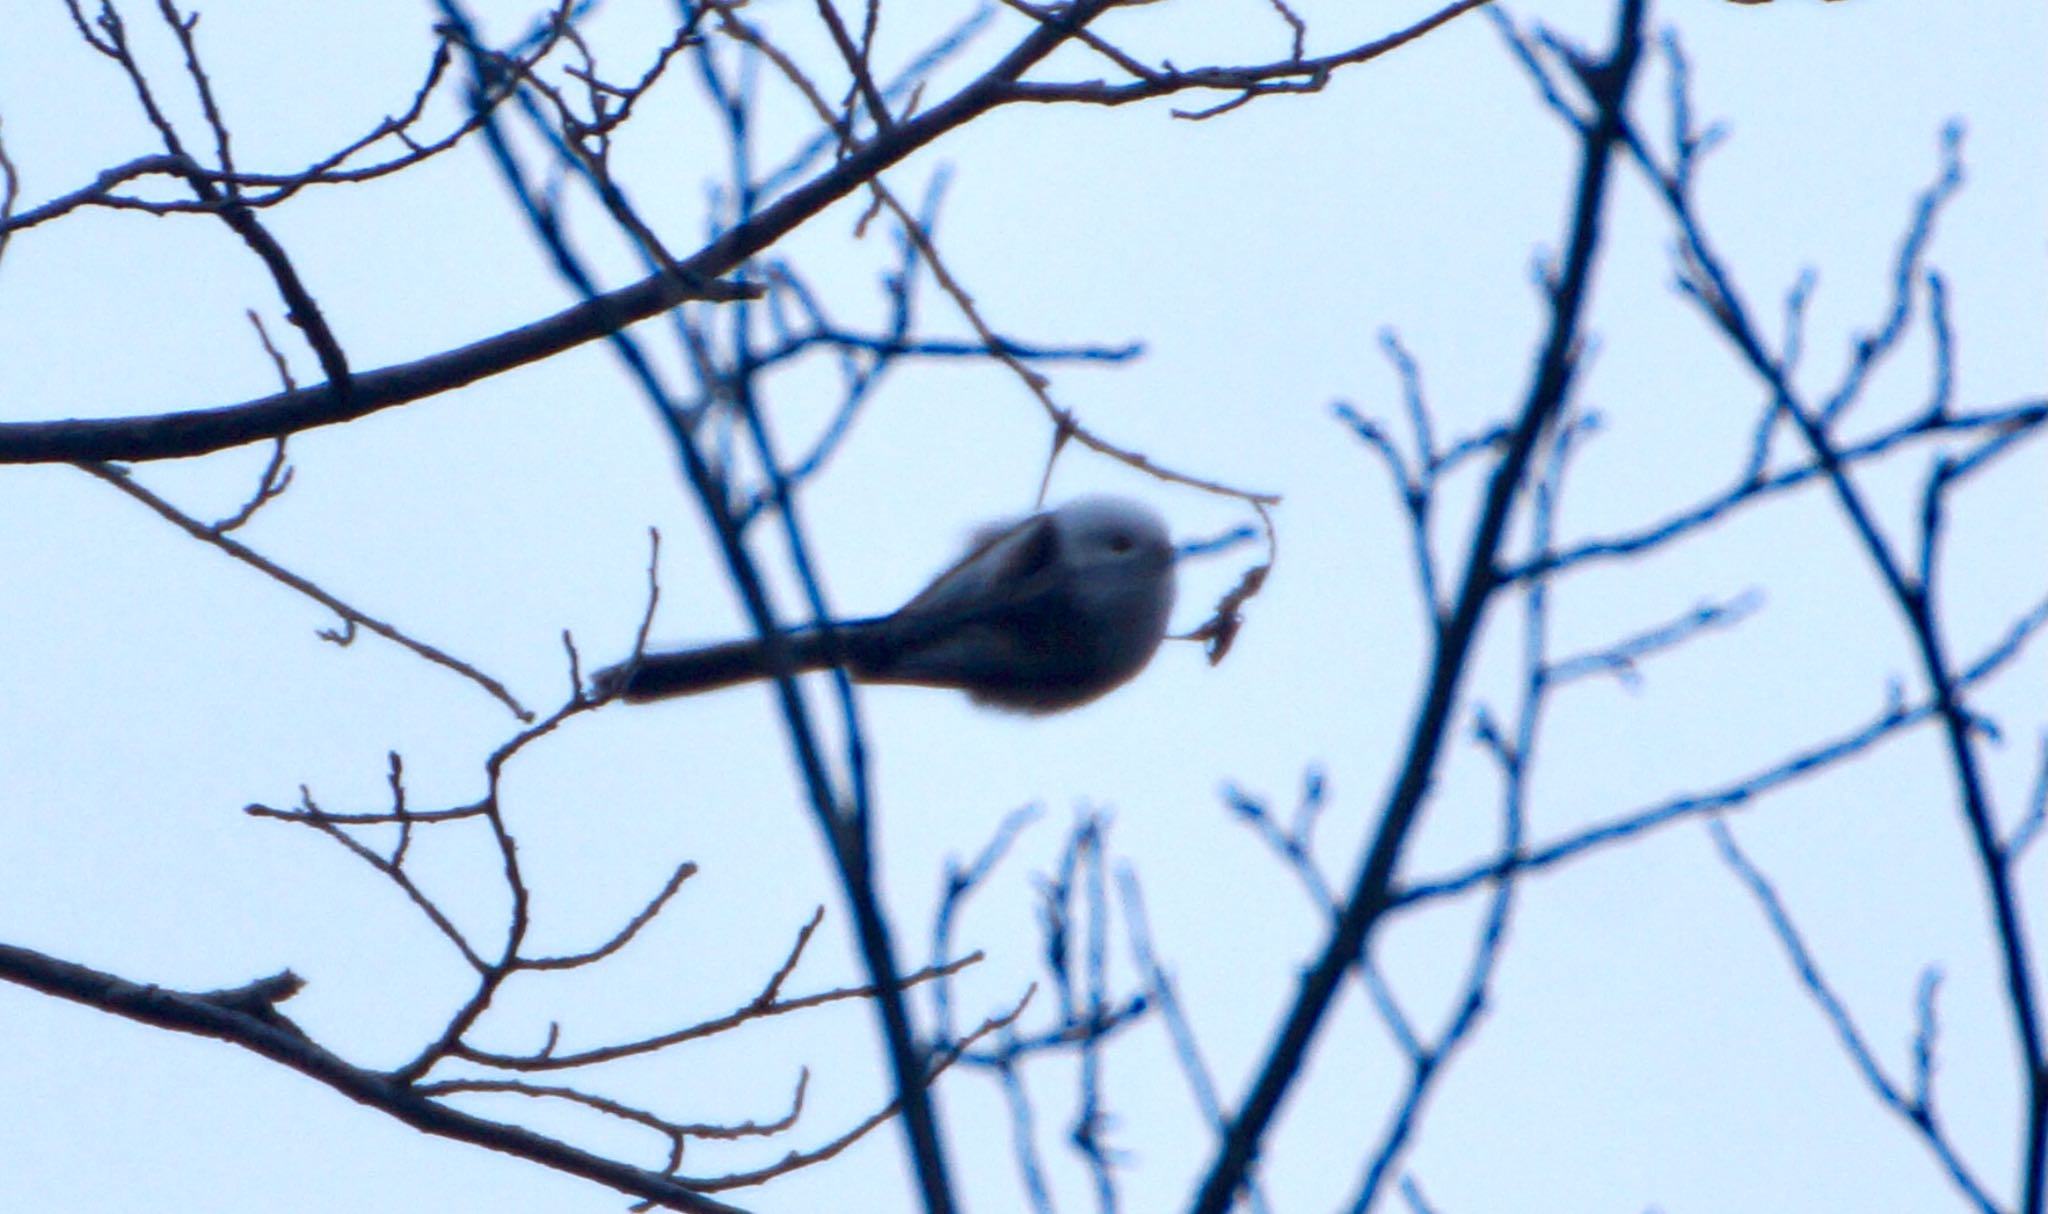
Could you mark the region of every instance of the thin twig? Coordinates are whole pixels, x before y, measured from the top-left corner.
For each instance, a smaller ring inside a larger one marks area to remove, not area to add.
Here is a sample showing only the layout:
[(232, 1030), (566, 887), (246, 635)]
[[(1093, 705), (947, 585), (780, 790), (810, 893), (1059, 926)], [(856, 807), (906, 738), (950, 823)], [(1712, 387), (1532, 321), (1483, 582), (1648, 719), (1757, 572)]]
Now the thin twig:
[(80, 469), (135, 499), (194, 538), (207, 543), (335, 613), (349, 629), (360, 626), (408, 650), (426, 660), (463, 676), (504, 704), (520, 721), (533, 721), (535, 714), (516, 699), (504, 685), (469, 663), (407, 635), (395, 627), (352, 606), (307, 579), (276, 564), (221, 531), (196, 520), (141, 485), (124, 469), (108, 463), (83, 463)]

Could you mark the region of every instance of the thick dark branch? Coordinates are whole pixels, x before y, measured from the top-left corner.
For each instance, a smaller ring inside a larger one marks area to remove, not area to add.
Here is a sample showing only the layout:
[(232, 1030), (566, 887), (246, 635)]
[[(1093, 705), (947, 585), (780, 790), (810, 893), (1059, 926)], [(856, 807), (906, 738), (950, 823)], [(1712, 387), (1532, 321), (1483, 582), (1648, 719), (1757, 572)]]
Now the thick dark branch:
[[(541, 321), (427, 358), (354, 375), (345, 394), (330, 383), (274, 394), (233, 405), (135, 417), (0, 423), (0, 464), (152, 460), (193, 456), (345, 422), (451, 390), (555, 355), (690, 299), (728, 299), (746, 296), (752, 289), (731, 283), (697, 282), (657, 275), (591, 302), (571, 307)], [(753, 249), (736, 256), (722, 243), (690, 260), (692, 264), (737, 266)], [(786, 216), (791, 228), (808, 214)]]
[(246, 1049), (288, 1067), (423, 1132), (496, 1150), (599, 1183), (662, 1208), (706, 1214), (743, 1214), (738, 1208), (704, 1196), (663, 1174), (622, 1164), (518, 1127), (482, 1119), (444, 1106), (382, 1072), (357, 1067), (311, 1041), (266, 1001), (256, 1008), (237, 992), (205, 994), (180, 992), (135, 982), (16, 946), (0, 944), (0, 978), (58, 997), (159, 1028), (214, 1038)]
[(1038, 26), (989, 71), (938, 106), (898, 124), (682, 261), (674, 269), (580, 303), (523, 327), (415, 361), (355, 374), (347, 385), (324, 384), (226, 406), (137, 417), (0, 423), (0, 464), (110, 460), (138, 461), (192, 456), (355, 419), (457, 388), (596, 340), (689, 300), (729, 301), (757, 296), (758, 288), (716, 281), (891, 165), (980, 114), (1015, 99), (1014, 81), (1063, 43), (1069, 29), (1085, 24), (1110, 5), (1108, 0), (1078, 3), (1061, 23)]
[[(732, 520), (726, 486), (624, 322), (607, 325), (604, 334), (645, 397), (668, 426), (686, 476), (715, 532), (723, 562), (776, 669), (774, 689), (805, 794), (830, 846), (852, 914), (858, 947), (876, 988), (875, 1008), (880, 1019), (919, 1187), (928, 1214), (948, 1214), (955, 1207), (929, 1082), (928, 1052), (917, 1039), (901, 991), (889, 930), (873, 880), (858, 726), (849, 687), (842, 679), (839, 696), (847, 714), (851, 802), (842, 806), (823, 762), (816, 733), (795, 687), (762, 579)], [(696, 256), (701, 259), (714, 249), (744, 258), (765, 245), (762, 222), (782, 213), (791, 227), (831, 199), (872, 178), (909, 148), (899, 142), (882, 154), (870, 147), (850, 154), (821, 179), (796, 190)], [(563, 279), (586, 298), (583, 307), (609, 312), (618, 295), (597, 295), (590, 274), (526, 182), (496, 122), (484, 123), (485, 142)], [(1053, 51), (1066, 34), (1042, 26), (974, 84), (916, 122), (929, 138), (1000, 102), (1000, 87)], [(805, 566), (801, 533), (784, 485), (776, 498), (815, 612), (823, 616), (821, 597)], [(780, 468), (751, 410), (745, 414), (766, 468)], [(627, 231), (640, 231), (616, 191), (600, 195)], [(442, 9), (469, 47), (468, 24), (454, 0), (441, 0)], [(1072, 20), (1083, 24), (1107, 6), (1108, 0), (1075, 5)], [(488, 56), (473, 52), (471, 66), (481, 83), (494, 69)], [(667, 265), (657, 282), (674, 281), (697, 267)], [(827, 198), (823, 182), (837, 183)]]
[(1613, 52), (1604, 63), (1586, 66), (1582, 76), (1598, 107), (1598, 119), (1586, 133), (1569, 246), (1552, 298), (1552, 324), (1534, 370), (1529, 395), (1501, 452), (1472, 541), (1464, 576), (1437, 649), (1428, 686), (1405, 751), (1407, 757), (1342, 913), (1319, 959), (1307, 973), (1245, 1103), (1223, 1139), (1193, 1208), (1199, 1214), (1225, 1214), (1246, 1178), (1266, 1132), (1298, 1074), (1344, 974), (1357, 960), (1369, 931), (1387, 908), (1395, 867), (1431, 781), (1459, 687), (1484, 614), (1499, 585), (1495, 563), (1515, 500), (1523, 489), (1540, 435), (1563, 408), (1579, 343), (1579, 320), (1588, 298), (1614, 144), (1621, 132), (1628, 91), (1640, 53), (1644, 0), (1626, 0), (1621, 7)]
[[(354, 374), (352, 378), (221, 406), (149, 415), (0, 423), (0, 464), (182, 458), (345, 422), (433, 396), (553, 356), (691, 300), (730, 301), (756, 297), (756, 287), (718, 280), (887, 168), (980, 114), (1011, 102), (1064, 100), (1123, 101), (1197, 88), (1254, 93), (1301, 87), (1304, 74), (1320, 79), (1336, 68), (1367, 61), (1421, 36), (1488, 0), (1461, 0), (1416, 25), (1376, 42), (1318, 59), (1164, 73), (1120, 91), (1110, 87), (1019, 84), (1022, 75), (1113, 5), (1112, 0), (1086, 0), (1054, 15), (1049, 14), (990, 70), (939, 105), (898, 122), (667, 271), (521, 327), (419, 360)], [(192, 183), (268, 183), (269, 178), (205, 171), (186, 155), (126, 165), (115, 176), (145, 171), (179, 173)], [(1058, 97), (1060, 89), (1078, 89), (1084, 96)], [(100, 193), (109, 183), (98, 181), (89, 193)]]

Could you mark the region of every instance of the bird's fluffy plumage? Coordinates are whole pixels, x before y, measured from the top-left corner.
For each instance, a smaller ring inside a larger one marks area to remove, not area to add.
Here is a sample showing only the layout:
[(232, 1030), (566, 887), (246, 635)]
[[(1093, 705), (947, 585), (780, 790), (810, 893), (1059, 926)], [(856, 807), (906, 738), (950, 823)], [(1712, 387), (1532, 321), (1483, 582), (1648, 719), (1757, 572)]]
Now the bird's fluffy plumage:
[(858, 681), (961, 689), (978, 703), (1026, 713), (1055, 712), (1085, 704), (1134, 677), (1147, 664), (1163, 639), (1174, 598), (1173, 547), (1164, 521), (1146, 506), (1121, 498), (1087, 497), (1012, 523), (983, 529), (963, 556), (897, 611), (887, 616), (783, 634), (772, 644), (753, 639), (643, 656), (597, 674), (595, 692), (636, 702), (696, 693), (772, 676), (780, 668), (796, 673), (842, 666)]

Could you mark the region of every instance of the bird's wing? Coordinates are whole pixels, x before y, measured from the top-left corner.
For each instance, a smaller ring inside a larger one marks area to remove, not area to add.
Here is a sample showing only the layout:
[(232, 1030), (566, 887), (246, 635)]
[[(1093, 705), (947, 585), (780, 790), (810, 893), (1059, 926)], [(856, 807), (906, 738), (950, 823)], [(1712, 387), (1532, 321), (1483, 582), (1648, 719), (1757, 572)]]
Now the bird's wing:
[(949, 619), (972, 613), (992, 599), (991, 591), (1002, 587), (1008, 592), (994, 597), (1010, 598), (1052, 567), (1057, 558), (1057, 532), (1049, 516), (1039, 513), (1000, 530), (991, 528), (978, 535), (969, 550), (895, 613), (896, 618)]

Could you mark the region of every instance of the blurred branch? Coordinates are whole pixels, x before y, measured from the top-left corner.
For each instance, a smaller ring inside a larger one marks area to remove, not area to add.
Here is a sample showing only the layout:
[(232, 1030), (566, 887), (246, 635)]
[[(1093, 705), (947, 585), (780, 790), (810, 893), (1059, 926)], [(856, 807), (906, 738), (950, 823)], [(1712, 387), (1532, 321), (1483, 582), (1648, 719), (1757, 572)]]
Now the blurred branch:
[[(1157, 1009), (1167, 1030), (1178, 1065), (1204, 1121), (1220, 1135), (1227, 1130), (1227, 1121), (1213, 1078), (1203, 1056), (1172, 976), (1158, 958), (1136, 871), (1127, 864), (1119, 867), (1117, 877), (1129, 942), (1145, 986), (1146, 1004)], [(1267, 1214), (1270, 1207), (1261, 1186), (1255, 1177), (1247, 1185), (1246, 1196), (1252, 1214)]]
[[(1588, 851), (1604, 848), (1679, 821), (1747, 804), (1793, 781), (1825, 771), (1939, 715), (1932, 699), (1910, 706), (1900, 701), (1895, 687), (1892, 700), (1867, 724), (1806, 747), (1777, 762), (1730, 781), (1713, 790), (1671, 798), (1527, 849), (1519, 855), (1498, 857), (1443, 876), (1406, 883), (1394, 897), (1394, 906), (1401, 907), (1452, 897), (1508, 874), (1549, 869)], [(2048, 599), (2042, 600), (1956, 678), (1957, 688), (1965, 690), (1985, 681), (2012, 662), (2027, 642), (2048, 625)]]
[[(1941, 539), (1942, 497), (1960, 482), (1962, 473), (2013, 449), (2029, 432), (2010, 428), (1994, 433), (1963, 458), (1938, 461), (1923, 491), (1918, 575), (1884, 536), (1864, 491), (1855, 483), (1831, 427), (1860, 396), (1877, 367), (1899, 348), (1937, 219), (1961, 182), (1960, 128), (1952, 125), (1943, 135), (1941, 172), (1918, 200), (1894, 258), (1892, 297), (1876, 329), (1857, 338), (1849, 365), (1825, 401), (1808, 404), (1752, 319), (1726, 263), (1711, 243), (1694, 204), (1698, 161), (1685, 152), (1701, 140), (1685, 104), (1673, 106), (1672, 159), (1662, 163), (1633, 128), (1627, 132), (1628, 148), (1680, 231), (1678, 286), (1741, 357), (1808, 450), (1896, 610), (1932, 694), (1930, 702), (1943, 731), (1966, 834), (1975, 853), (1999, 949), (2023, 1089), (2019, 1209), (2036, 1210), (2048, 1201), (2048, 1056), (2022, 907), (1972, 739), (1981, 723), (1962, 701), (1960, 681), (1948, 658), (1937, 609), (1934, 553)], [(1925, 275), (1935, 316), (1936, 348), (1931, 414), (1946, 410), (1950, 373), (1943, 291), (1932, 273)], [(1687, 66), (1675, 40), (1665, 40), (1675, 98), (1687, 94)]]
[[(1445, 1074), (1449, 1061), (1472, 1039), (1488, 1001), (1514, 905), (1516, 881), (1511, 876), (1494, 884), (1464, 975), (1451, 1001), (1451, 1010), (1432, 1041), (1423, 1041), (1397, 1003), (1393, 990), (1372, 966), (1360, 966), (1377, 1011), (1407, 1056), (1409, 1080), (1365, 1169), (1350, 1208), (1353, 1214), (1365, 1214), (1376, 1202), (1419, 1124), (1424, 1105)], [(1525, 834), (1529, 776), (1543, 714), (1560, 684), (1550, 652), (1550, 587), (1547, 579), (1537, 578), (1521, 586), (1522, 614), (1517, 705), (1511, 735), (1503, 733), (1483, 704), (1477, 712), (1475, 735), (1494, 760), (1500, 778), (1501, 853), (1518, 852)], [(1531, 547), (1546, 552), (1555, 542), (1558, 506), (1572, 454), (1596, 426), (1592, 417), (1563, 414), (1547, 432), (1546, 457), (1533, 479), (1529, 523)]]
[[(1103, 439), (1082, 425), (1072, 412), (1053, 401), (1046, 378), (1028, 368), (1017, 354), (1018, 344), (998, 334), (982, 314), (970, 293), (961, 285), (930, 238), (928, 227), (904, 205), (882, 180), (878, 171), (865, 185), (876, 205), (891, 212), (935, 279), (980, 340), (981, 352), (1006, 366), (1038, 402), (1054, 426), (1053, 453), (1054, 458), (1069, 440), (1156, 478), (1211, 493), (1241, 499), (1254, 506), (1277, 504), (1278, 496), (1234, 488), (1209, 479), (1181, 473), (1156, 463), (1144, 454)], [(834, 122), (834, 109), (823, 93), (789, 57), (778, 52), (759, 29), (740, 18), (730, 5), (717, 5), (725, 29), (735, 37), (762, 51), (808, 103), (821, 122)], [(1077, 29), (1106, 5), (1080, 3), (1054, 16), (1034, 10), (1033, 15), (1041, 20), (1040, 31)]]
[(1299, 991), (1202, 1181), (1193, 1209), (1199, 1214), (1225, 1214), (1248, 1177), (1259, 1147), (1286, 1093), (1292, 1087), (1344, 974), (1357, 962), (1369, 933), (1389, 906), (1395, 868), (1429, 787), (1482, 618), (1500, 584), (1496, 562), (1515, 500), (1522, 494), (1539, 438), (1563, 409), (1580, 343), (1580, 316), (1587, 300), (1614, 143), (1621, 136), (1627, 94), (1642, 45), (1643, 0), (1623, 0), (1612, 51), (1602, 62), (1583, 64), (1579, 77), (1597, 107), (1597, 121), (1583, 133), (1583, 155), (1566, 256), (1551, 291), (1551, 325), (1532, 373), (1528, 396), (1499, 454), (1472, 537), (1463, 578), (1438, 641), (1403, 763), (1340, 915), (1320, 956), (1304, 974)]
[(1546, 684), (1555, 687), (1599, 674), (1610, 674), (1631, 690), (1642, 682), (1638, 667), (1641, 660), (1670, 650), (1707, 631), (1735, 627), (1761, 609), (1763, 596), (1753, 589), (1724, 602), (1706, 602), (1680, 616), (1598, 649), (1555, 661), (1543, 672)]
[[(1055, 1209), (1039, 1139), (1038, 1117), (1026, 1079), (1042, 1061), (1065, 1060), (1072, 1066), (1051, 1068), (1054, 1075), (1072, 1074), (1074, 1119), (1065, 1137), (1090, 1177), (1098, 1210), (1113, 1210), (1121, 1206), (1116, 1181), (1121, 1155), (1106, 1138), (1115, 1119), (1107, 1109), (1107, 1047), (1154, 1012), (1162, 1013), (1204, 1117), (1221, 1128), (1223, 1114), (1168, 975), (1153, 952), (1135, 874), (1124, 866), (1117, 873), (1126, 934), (1140, 970), (1141, 988), (1130, 995), (1114, 994), (1111, 989), (1108, 818), (1098, 811), (1085, 811), (1071, 827), (1052, 872), (1039, 880), (1038, 917), (1042, 961), (1057, 1003), (1051, 1023), (1021, 1031), (1009, 1025), (992, 1045), (964, 1051), (963, 1062), (995, 1079), (1008, 1110), (1015, 1167), (1029, 1208), (1047, 1214)], [(934, 957), (946, 955), (956, 924), (1036, 811), (1028, 808), (1007, 815), (983, 850), (969, 864), (950, 863), (934, 930)], [(942, 1041), (949, 1021), (951, 996), (940, 979)], [(1255, 1196), (1254, 1209), (1264, 1212), (1264, 1199)]]
[[(1038, 915), (1043, 963), (1057, 1001), (1053, 1022), (1024, 1034), (1008, 1024), (994, 1045), (961, 1053), (970, 1067), (994, 1075), (1010, 1113), (1013, 1150), (1020, 1179), (1035, 1211), (1053, 1209), (1037, 1140), (1036, 1119), (1024, 1080), (1025, 1066), (1040, 1059), (1071, 1057), (1075, 1063), (1074, 1119), (1065, 1138), (1088, 1173), (1099, 1211), (1114, 1211), (1119, 1203), (1114, 1170), (1121, 1154), (1108, 1142), (1106, 1132), (1113, 1120), (1105, 1107), (1105, 1046), (1152, 1010), (1147, 995), (1111, 996), (1108, 951), (1110, 909), (1107, 893), (1107, 817), (1098, 811), (1084, 811), (1069, 831), (1053, 873), (1039, 881)], [(987, 873), (1012, 834), (1000, 830), (975, 867), (981, 870), (973, 883), (948, 883), (965, 897)], [(1014, 814), (1005, 825), (1021, 820)]]
[[(715, 536), (724, 566), (774, 667), (773, 690), (807, 802), (835, 865), (852, 917), (857, 945), (872, 982), (876, 1010), (896, 1087), (896, 1104), (927, 1214), (948, 1214), (954, 1203), (928, 1085), (935, 1073), (906, 1010), (889, 930), (874, 883), (862, 736), (854, 702), (843, 672), (837, 678), (844, 713), (848, 787), (844, 801), (825, 763), (818, 733), (792, 677), (785, 642), (759, 571), (733, 517), (728, 485), (700, 447), (687, 415), (666, 388), (640, 344), (626, 329), (626, 317), (614, 314), (604, 330), (609, 344), (644, 399), (667, 428), (684, 474)], [(601, 295), (589, 268), (572, 246), (551, 203), (535, 191), (495, 118), (484, 117), (483, 140), (559, 277), (590, 306), (613, 313), (617, 295)], [(693, 271), (676, 265), (597, 159), (567, 157), (643, 256), (661, 265), (667, 278), (688, 278)], [(800, 523), (757, 413), (746, 411), (751, 433), (776, 490), (777, 504), (794, 563), (816, 614), (825, 616), (822, 596), (810, 566)], [(468, 55), (479, 106), (501, 66), (475, 39), (473, 26), (456, 0), (441, 0), (442, 11)], [(465, 1018), (483, 1010), (492, 992), (488, 977), (471, 1004), (450, 1026), (441, 1049), (467, 1029)], [(524, 930), (524, 904), (515, 879), (510, 956)], [(509, 874), (517, 863), (508, 837), (502, 849)], [(526, 112), (544, 133), (546, 120), (529, 107)]]
[(2044, 733), (2041, 739), (2035, 779), (2026, 812), (2007, 839), (2004, 848), (2005, 863), (2016, 870), (2029, 846), (2035, 842), (2048, 822), (2048, 733)]
[[(974, 894), (981, 890), (1025, 829), (1038, 818), (1039, 808), (1027, 806), (1005, 813), (991, 837), (974, 859), (963, 866), (949, 856), (932, 934), (932, 966), (935, 970), (954, 951), (953, 938), (954, 926)], [(952, 1013), (952, 985), (947, 974), (939, 972), (933, 985), (937, 1039), (942, 1042), (954, 1041)]]
[(1417, 362), (1391, 327), (1380, 334), (1380, 346), (1399, 377), (1416, 458), (1411, 462), (1383, 428), (1347, 403), (1339, 401), (1332, 411), (1385, 465), (1392, 483), (1397, 487), (1409, 525), (1411, 560), (1434, 639), (1440, 644), (1446, 623), (1431, 527), (1432, 512), (1445, 478), (1466, 464), (1497, 450), (1507, 437), (1506, 428), (1494, 425), (1439, 450)]
[(1312, 767), (1304, 773), (1302, 791), (1291, 823), (1283, 829), (1264, 801), (1235, 784), (1227, 784), (1222, 794), (1229, 809), (1242, 821), (1248, 824), (1278, 861), (1296, 877), (1318, 912), (1335, 917), (1341, 910), (1339, 902), (1314, 857), (1313, 833), (1327, 802), (1327, 779), (1320, 768)]
[(2003, 1213), (1961, 1159), (1939, 1121), (1932, 1102), (1930, 1079), (1935, 1038), (1931, 984), (1923, 981), (1915, 1037), (1914, 1094), (1908, 1095), (1890, 1081), (1845, 1005), (1827, 983), (1805, 941), (1771, 883), (1744, 854), (1724, 820), (1719, 815), (1708, 819), (1706, 827), (1724, 862), (1735, 873), (1760, 907), (1807, 993), (1823, 1013), (1864, 1080), (1880, 1101), (1915, 1129), (1939, 1159), (1959, 1189), (1984, 1214)]
[[(1505, 569), (1503, 577), (1517, 581), (1553, 570), (1636, 556), (1722, 521), (1741, 509), (1760, 504), (1820, 479), (1826, 474), (1820, 463), (1809, 460), (1778, 472), (1764, 473), (1754, 464), (1738, 473), (1732, 486), (1655, 523), (1634, 530), (1580, 542), (1556, 552), (1537, 555)], [(1970, 413), (1926, 412), (1890, 425), (1864, 438), (1843, 443), (1836, 451), (1841, 466), (1848, 468), (1926, 443), (1975, 438), (1995, 439), (2010, 435), (2034, 435), (2048, 428), (2048, 400), (2025, 400)], [(1760, 428), (1766, 428), (1776, 409), (1766, 406)]]
[[(756, 349), (749, 342), (744, 306), (731, 310), (739, 316), (732, 328), (732, 341), (739, 348), (729, 368), (714, 368), (707, 349), (704, 369), (744, 405), (756, 398), (761, 377), (819, 350), (837, 354), (842, 399), (805, 454), (778, 463), (785, 487), (792, 490), (820, 472), (852, 431), (855, 418), (890, 372), (906, 360), (939, 359), (988, 360), (991, 352), (982, 343), (918, 337), (914, 333), (916, 292), (938, 200), (946, 177), (935, 176), (922, 212), (910, 218), (926, 236), (922, 241), (900, 234), (900, 265), (883, 276), (884, 301), (890, 318), (886, 326), (866, 333), (849, 329), (831, 319), (825, 306), (793, 266), (777, 262), (767, 266), (764, 306), (772, 331), (772, 344)], [(1140, 346), (1038, 345), (1004, 339), (1004, 352), (1021, 361), (1039, 364), (1058, 361), (1123, 362), (1141, 354)], [(735, 508), (735, 520), (744, 527), (776, 500), (773, 491), (757, 489), (745, 495)]]

